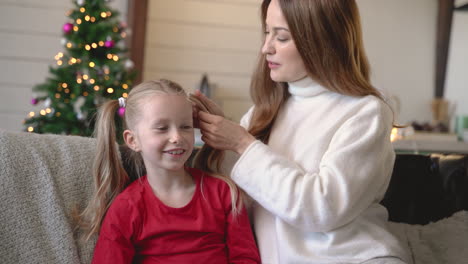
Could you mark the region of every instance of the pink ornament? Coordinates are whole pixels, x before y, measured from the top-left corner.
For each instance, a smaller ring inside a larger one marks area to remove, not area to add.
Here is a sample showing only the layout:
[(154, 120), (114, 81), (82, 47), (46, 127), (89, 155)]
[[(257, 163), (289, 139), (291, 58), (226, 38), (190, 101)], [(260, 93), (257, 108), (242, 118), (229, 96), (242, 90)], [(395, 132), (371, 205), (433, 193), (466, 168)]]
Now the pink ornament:
[(125, 113), (125, 107), (120, 107), (118, 110), (118, 112), (119, 116), (123, 117)]
[(33, 98), (32, 97), (31, 102), (32, 105), (36, 105), (38, 103), (38, 99), (37, 98)]
[(104, 45), (106, 48), (110, 48), (114, 47), (114, 43), (115, 44), (113, 40), (106, 40), (104, 44)]
[(72, 32), (73, 28), (73, 24), (71, 23), (67, 23), (63, 25), (63, 30), (65, 34), (68, 34)]

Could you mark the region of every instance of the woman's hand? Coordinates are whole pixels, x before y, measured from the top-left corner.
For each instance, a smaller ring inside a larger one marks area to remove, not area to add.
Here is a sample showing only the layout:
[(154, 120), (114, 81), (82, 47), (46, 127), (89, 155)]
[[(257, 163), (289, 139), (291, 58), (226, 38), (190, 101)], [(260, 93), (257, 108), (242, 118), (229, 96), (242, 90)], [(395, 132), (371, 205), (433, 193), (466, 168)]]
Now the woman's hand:
[(214, 102), (201, 93), (198, 89), (193, 94), (189, 94), (189, 100), (193, 103), (194, 107), (199, 111), (194, 111), (196, 112), (200, 111), (204, 111), (212, 114), (222, 116), (224, 117), (224, 114), (221, 108)]
[(224, 150), (231, 150), (236, 152), (241, 155), (251, 143), (256, 140), (245, 128), (236, 123), (226, 119), (223, 116), (213, 115), (199, 110), (198, 114), (199, 124), (202, 135), (202, 140), (207, 144), (214, 148)]

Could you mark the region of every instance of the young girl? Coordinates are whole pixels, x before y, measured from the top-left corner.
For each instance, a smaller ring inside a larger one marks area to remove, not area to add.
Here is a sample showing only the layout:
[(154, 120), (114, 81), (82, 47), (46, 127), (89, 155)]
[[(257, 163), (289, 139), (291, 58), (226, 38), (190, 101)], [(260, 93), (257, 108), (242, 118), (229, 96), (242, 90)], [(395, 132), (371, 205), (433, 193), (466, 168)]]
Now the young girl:
[[(81, 215), (81, 222), (86, 228), (86, 238), (99, 233), (99, 237), (94, 252), (93, 263), (260, 263), (258, 251), (253, 237), (248, 218), (235, 185), (226, 177), (211, 175), (198, 169), (190, 169), (184, 166), (192, 152), (194, 144), (194, 133), (192, 111), (192, 105), (183, 89), (177, 84), (167, 80), (145, 82), (133, 88), (126, 99), (122, 98), (106, 102), (99, 110), (96, 126), (98, 153), (94, 164), (95, 194), (88, 206)], [(135, 164), (144, 164), (147, 174), (129, 184), (129, 178), (122, 165), (116, 145), (114, 117), (120, 107), (125, 107), (123, 120), (125, 129), (123, 136), (125, 143), (134, 153)], [(212, 168), (198, 159), (197, 167)]]

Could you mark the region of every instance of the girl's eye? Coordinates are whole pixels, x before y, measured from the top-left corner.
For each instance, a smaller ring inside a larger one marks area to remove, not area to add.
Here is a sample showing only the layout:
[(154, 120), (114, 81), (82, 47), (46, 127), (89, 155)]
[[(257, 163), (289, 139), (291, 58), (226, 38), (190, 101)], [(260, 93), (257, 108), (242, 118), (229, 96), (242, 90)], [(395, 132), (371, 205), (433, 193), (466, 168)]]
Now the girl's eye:
[(181, 127), (184, 129), (192, 129), (192, 126), (188, 125), (186, 125)]
[(156, 130), (163, 131), (165, 131), (169, 128), (167, 127), (156, 127)]
[(270, 33), (267, 31), (265, 31), (264, 34), (267, 35)]

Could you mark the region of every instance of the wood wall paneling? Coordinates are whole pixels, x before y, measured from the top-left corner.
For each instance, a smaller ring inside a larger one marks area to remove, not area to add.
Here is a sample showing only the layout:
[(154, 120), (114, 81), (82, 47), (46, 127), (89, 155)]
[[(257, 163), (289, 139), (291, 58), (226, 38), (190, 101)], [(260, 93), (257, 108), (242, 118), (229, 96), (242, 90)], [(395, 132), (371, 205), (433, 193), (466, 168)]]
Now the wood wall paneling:
[(230, 1), (216, 0), (162, 0), (149, 2), (144, 67), (144, 79), (166, 78), (171, 79), (179, 83), (189, 91), (198, 88), (203, 74), (207, 74), (213, 89), (212, 94), (213, 99), (223, 107), (226, 115), (237, 122), (252, 104), (249, 98), (249, 90), (250, 78), (255, 65), (262, 40), (261, 27), (259, 20), (259, 5), (256, 1), (242, 0), (234, 0)]
[[(32, 89), (34, 85), (44, 82), (49, 75), (48, 68), (55, 64), (54, 55), (65, 50), (61, 43), (62, 33), (62, 25), (70, 19), (65, 16), (69, 10), (74, 7), (72, 0), (49, 0), (45, 1), (29, 0), (0, 0), (0, 94), (0, 128), (9, 130), (18, 131), (22, 130), (22, 121), (30, 111), (40, 109), (42, 105), (34, 106), (30, 104), (33, 93)], [(127, 0), (115, 0), (109, 3), (115, 9), (119, 10), (121, 15), (120, 19), (125, 21), (127, 12), (126, 8)]]

